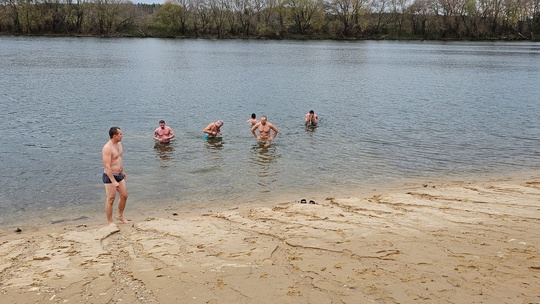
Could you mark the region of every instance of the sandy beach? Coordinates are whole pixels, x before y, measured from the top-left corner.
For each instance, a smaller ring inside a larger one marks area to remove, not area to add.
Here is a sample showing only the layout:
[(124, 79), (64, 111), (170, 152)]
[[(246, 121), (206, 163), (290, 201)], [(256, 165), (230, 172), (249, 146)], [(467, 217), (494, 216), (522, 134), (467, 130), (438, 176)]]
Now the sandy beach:
[(540, 303), (540, 179), (531, 178), (527, 180), (505, 179), (477, 182), (429, 182), (403, 186), (397, 190), (347, 197), (332, 192), (326, 197), (305, 197), (316, 204), (301, 204), (299, 200), (277, 201), (270, 205), (224, 206), (219, 210), (195, 210), (181, 207), (156, 212), (156, 217), (132, 218), (133, 222), (115, 227), (104, 226), (105, 221), (40, 227), (25, 227), (18, 234), (11, 229), (3, 229), (0, 235), (0, 303), (363, 303)]

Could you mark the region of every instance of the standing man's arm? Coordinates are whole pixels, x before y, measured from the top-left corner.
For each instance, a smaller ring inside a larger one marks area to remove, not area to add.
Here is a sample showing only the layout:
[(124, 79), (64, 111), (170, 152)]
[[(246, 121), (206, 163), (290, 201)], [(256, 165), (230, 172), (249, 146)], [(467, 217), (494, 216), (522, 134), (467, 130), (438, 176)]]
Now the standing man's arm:
[(210, 123), (204, 130), (203, 128), (203, 132), (209, 135), (213, 135), (212, 126), (213, 128), (214, 123)]
[(272, 123), (270, 126), (270, 129), (274, 131), (274, 134), (272, 138), (271, 139), (271, 140), (275, 139), (278, 133), (278, 131), (277, 127), (275, 127)]
[(173, 132), (172, 128), (168, 127), (169, 131), (169, 139), (173, 139), (175, 137), (174, 130)]
[(154, 139), (158, 141), (160, 140), (159, 137), (158, 130), (156, 129), (154, 133)]

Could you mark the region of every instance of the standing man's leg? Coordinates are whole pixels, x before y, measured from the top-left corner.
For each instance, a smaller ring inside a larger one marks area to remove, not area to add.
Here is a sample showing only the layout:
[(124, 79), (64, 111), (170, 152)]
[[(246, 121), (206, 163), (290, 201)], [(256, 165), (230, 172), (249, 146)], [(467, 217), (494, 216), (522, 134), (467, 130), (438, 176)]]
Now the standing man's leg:
[(125, 224), (130, 222), (129, 221), (125, 219), (123, 213), (126, 206), (128, 196), (127, 187), (125, 181), (126, 180), (123, 180), (119, 182), (119, 186), (117, 189), (119, 195), (118, 210), (118, 214), (116, 218), (118, 220)]
[(106, 215), (107, 219), (109, 225), (114, 226), (115, 226), (115, 224), (113, 220), (113, 206), (116, 194), (117, 189), (110, 183), (106, 184), (104, 184), (105, 186), (106, 195), (105, 210)]

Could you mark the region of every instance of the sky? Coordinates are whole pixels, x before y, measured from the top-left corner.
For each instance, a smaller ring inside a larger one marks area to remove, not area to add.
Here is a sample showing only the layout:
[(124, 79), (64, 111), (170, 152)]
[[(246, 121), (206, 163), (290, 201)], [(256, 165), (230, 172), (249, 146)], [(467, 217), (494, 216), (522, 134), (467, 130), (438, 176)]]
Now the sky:
[(131, 1), (135, 4), (162, 4), (166, 1), (164, 0), (129, 0)]

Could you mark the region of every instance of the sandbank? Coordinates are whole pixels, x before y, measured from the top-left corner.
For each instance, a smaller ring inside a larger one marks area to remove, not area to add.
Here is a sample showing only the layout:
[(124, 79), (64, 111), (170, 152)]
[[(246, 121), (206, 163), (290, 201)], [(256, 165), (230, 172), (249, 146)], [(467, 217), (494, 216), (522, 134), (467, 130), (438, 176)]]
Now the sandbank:
[(0, 295), (2, 303), (317, 303), (540, 303), (540, 180), (532, 178), (527, 180), (503, 179), (480, 182), (429, 182), (409, 185), (398, 190), (354, 196), (341, 196), (330, 193), (327, 197), (304, 197), (317, 204), (301, 204), (299, 199), (260, 205), (223, 206), (220, 210), (194, 210), (187, 207), (169, 208), (143, 218), (131, 217), (132, 223), (112, 227), (106, 226), (105, 220), (59, 226), (24, 227), (20, 233), (4, 229), (0, 235)]

